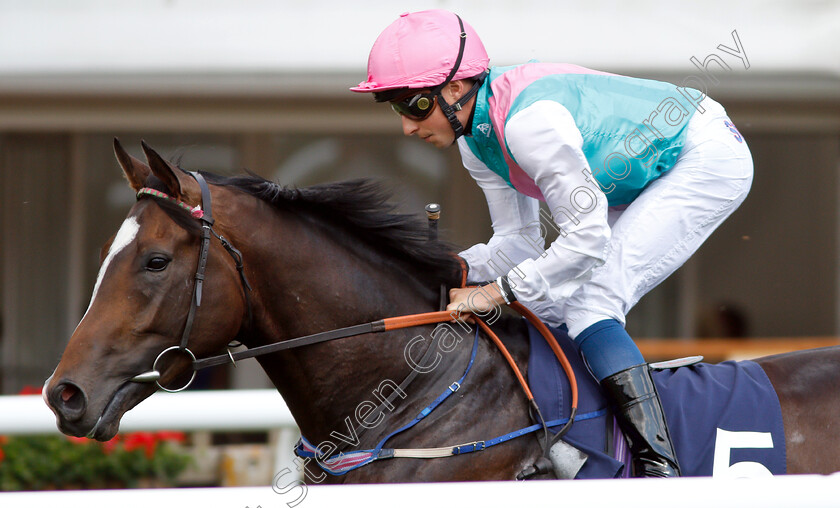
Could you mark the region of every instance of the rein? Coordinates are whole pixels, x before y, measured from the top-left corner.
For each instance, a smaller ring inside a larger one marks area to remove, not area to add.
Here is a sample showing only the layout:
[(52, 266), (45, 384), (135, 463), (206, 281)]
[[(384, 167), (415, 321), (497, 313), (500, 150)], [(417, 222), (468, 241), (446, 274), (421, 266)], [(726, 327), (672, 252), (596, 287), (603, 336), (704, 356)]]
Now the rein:
[(196, 370), (228, 363), (234, 363), (239, 360), (299, 347), (318, 343), (370, 333), (377, 333), (412, 327), (449, 321), (453, 320), (452, 314), (446, 310), (426, 313), (394, 317), (323, 332), (256, 347), (234, 353), (224, 354), (194, 361), (193, 366)]
[[(154, 382), (161, 389), (168, 392), (179, 392), (191, 385), (198, 370), (263, 355), (314, 344), (371, 333), (378, 333), (419, 326), (461, 320), (459, 312), (440, 311), (392, 317), (247, 349), (235, 353), (228, 349), (226, 354), (198, 359), (187, 346), (197, 310), (200, 306), (211, 237), (218, 238), (234, 261), (243, 287), (250, 321), (251, 314), (249, 294), (251, 287), (244, 273), (242, 254), (223, 237), (215, 232), (210, 190), (205, 178), (199, 172), (189, 172), (201, 188), (202, 204), (194, 207), (154, 189), (146, 188), (138, 190), (137, 197), (147, 195), (172, 202), (202, 222), (201, 244), (190, 308), (179, 345), (164, 349), (153, 362), (152, 370), (133, 377), (130, 381), (144, 383)], [(566, 373), (571, 389), (572, 396), (570, 417), (563, 421), (546, 422), (522, 373), (512, 356), (499, 338), (482, 319), (472, 313), (466, 320), (476, 323), (495, 344), (516, 376), (538, 423), (494, 439), (440, 448), (399, 450), (382, 448), (385, 442), (393, 436), (413, 426), (458, 389), (472, 366), (476, 356), (478, 340), (478, 328), (469, 364), (463, 375), (410, 423), (385, 437), (374, 450), (340, 453), (339, 459), (359, 453), (364, 455), (363, 460), (353, 460), (352, 465), (338, 473), (325, 469), (333, 474), (341, 474), (377, 459), (397, 457), (434, 458), (473, 452), (543, 428), (545, 435), (543, 448), (546, 461), (550, 446), (569, 430), (576, 417), (578, 401), (578, 390), (575, 375), (569, 362), (550, 330), (529, 310), (517, 301), (509, 306), (527, 319), (544, 337)], [(191, 359), (193, 371), (189, 381), (181, 388), (171, 389), (161, 385), (158, 364), (162, 357), (171, 352), (181, 352)], [(318, 450), (302, 438), (298, 453), (319, 458)], [(548, 426), (564, 425), (551, 440), (548, 435)], [(461, 259), (462, 269), (461, 287), (466, 287), (467, 269)], [(599, 416), (586, 414), (577, 419), (585, 419)], [(414, 376), (410, 375), (403, 383), (410, 382)], [(445, 297), (445, 288), (441, 288), (441, 295)], [(546, 472), (540, 469), (529, 474)], [(435, 346), (432, 342), (426, 354)]]

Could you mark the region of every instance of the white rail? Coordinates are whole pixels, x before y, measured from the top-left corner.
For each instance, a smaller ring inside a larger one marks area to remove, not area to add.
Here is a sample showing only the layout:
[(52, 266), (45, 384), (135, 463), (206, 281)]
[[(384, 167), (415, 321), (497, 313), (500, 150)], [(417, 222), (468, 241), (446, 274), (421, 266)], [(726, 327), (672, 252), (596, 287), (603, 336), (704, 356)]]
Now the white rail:
[[(296, 426), (292, 416), (278, 392), (274, 390), (226, 390), (222, 391), (188, 391), (175, 394), (158, 392), (125, 414), (119, 429), (125, 432), (162, 429), (173, 430), (211, 430), (216, 431), (258, 430)], [(55, 417), (39, 395), (25, 396), (0, 396), (0, 435), (58, 433)]]
[[(294, 474), (275, 477), (274, 486), (232, 488), (22, 492), (0, 493), (0, 506), (36, 508), (60, 506), (64, 508), (147, 508), (151, 506), (200, 506), (204, 508), (248, 508), (282, 506), (313, 508), (341, 506), (391, 506), (397, 503), (402, 508), (437, 506), (474, 506), (508, 508), (529, 504), (536, 506), (576, 505), (581, 506), (615, 506), (647, 508), (659, 504), (683, 508), (733, 507), (746, 508), (821, 508), (839, 506), (840, 477), (839, 473), (831, 476), (807, 475), (741, 480), (685, 478), (658, 481), (638, 480), (608, 480), (515, 482), (492, 482), (353, 486), (333, 487), (300, 485)], [(294, 427), (294, 422), (280, 395), (272, 390), (232, 390), (155, 394), (124, 416), (121, 431), (162, 429), (185, 430), (250, 430)], [(0, 435), (57, 433), (53, 415), (39, 396), (0, 396)]]
[(114, 508), (145, 508), (161, 506), (195, 506), (203, 508), (228, 508), (298, 506), (303, 508), (397, 506), (401, 508), (454, 507), (510, 508), (524, 506), (544, 507), (555, 506), (620, 506), (624, 508), (649, 508), (654, 505), (681, 508), (737, 507), (742, 508), (821, 508), (838, 506), (840, 475), (824, 476), (808, 475), (742, 480), (726, 480), (706, 478), (683, 478), (653, 481), (644, 479), (517, 482), (492, 482), (342, 486), (316, 486), (306, 487), (278, 482), (275, 489), (268, 487), (201, 489), (174, 489), (8, 493), (0, 495), (0, 506), (39, 508)]

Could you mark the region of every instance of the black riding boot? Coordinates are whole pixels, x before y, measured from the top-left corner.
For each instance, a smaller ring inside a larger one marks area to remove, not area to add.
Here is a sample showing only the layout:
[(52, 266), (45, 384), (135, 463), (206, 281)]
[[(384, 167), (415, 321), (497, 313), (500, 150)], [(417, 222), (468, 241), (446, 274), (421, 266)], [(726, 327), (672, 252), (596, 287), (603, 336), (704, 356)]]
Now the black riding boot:
[(680, 472), (675, 451), (670, 436), (661, 403), (647, 365), (642, 364), (614, 374), (604, 379), (601, 384), (613, 405), (618, 422), (626, 437), (633, 457), (633, 477), (680, 477)]

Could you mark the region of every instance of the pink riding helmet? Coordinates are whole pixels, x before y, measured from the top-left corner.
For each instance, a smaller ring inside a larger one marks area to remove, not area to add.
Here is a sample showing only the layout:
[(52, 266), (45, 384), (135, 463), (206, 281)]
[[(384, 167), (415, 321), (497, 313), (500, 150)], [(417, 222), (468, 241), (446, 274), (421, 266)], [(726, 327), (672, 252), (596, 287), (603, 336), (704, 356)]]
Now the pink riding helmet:
[[(459, 53), (460, 39), (459, 19), (454, 13), (444, 10), (428, 10), (414, 13), (404, 13), (383, 31), (376, 40), (369, 55), (367, 80), (350, 89), (355, 92), (374, 92), (405, 87), (415, 89), (434, 87), (444, 82), (451, 72)], [(489, 58), (481, 41), (474, 29), (469, 24), (464, 23), (466, 38), (463, 56), (458, 70), (451, 79), (455, 80), (476, 77), (488, 68)]]

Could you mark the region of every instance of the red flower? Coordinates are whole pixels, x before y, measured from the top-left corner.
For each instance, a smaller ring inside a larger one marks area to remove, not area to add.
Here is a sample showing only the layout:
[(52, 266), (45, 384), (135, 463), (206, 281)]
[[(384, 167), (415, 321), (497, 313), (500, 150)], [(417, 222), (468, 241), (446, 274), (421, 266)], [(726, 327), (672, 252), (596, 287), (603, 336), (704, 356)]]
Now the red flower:
[(75, 444), (84, 445), (86, 445), (90, 443), (89, 439), (85, 437), (79, 437), (67, 436), (67, 440)]
[(0, 462), (2, 462), (4, 458), (5, 455), (1, 447), (0, 450)]
[(118, 433), (114, 438), (101, 444), (103, 451), (106, 455), (110, 454), (119, 444), (121, 437)]
[(40, 395), (42, 392), (42, 386), (35, 387), (37, 386), (25, 385), (19, 393), (19, 395)]
[(158, 431), (154, 436), (160, 441), (168, 442), (169, 441), (180, 443), (184, 443), (186, 439), (186, 435), (184, 432), (170, 431)]
[(157, 440), (154, 434), (147, 432), (138, 432), (127, 435), (124, 443), (124, 447), (126, 451), (130, 452), (141, 447), (144, 447), (147, 458), (151, 459), (154, 455), (155, 448), (157, 443)]

